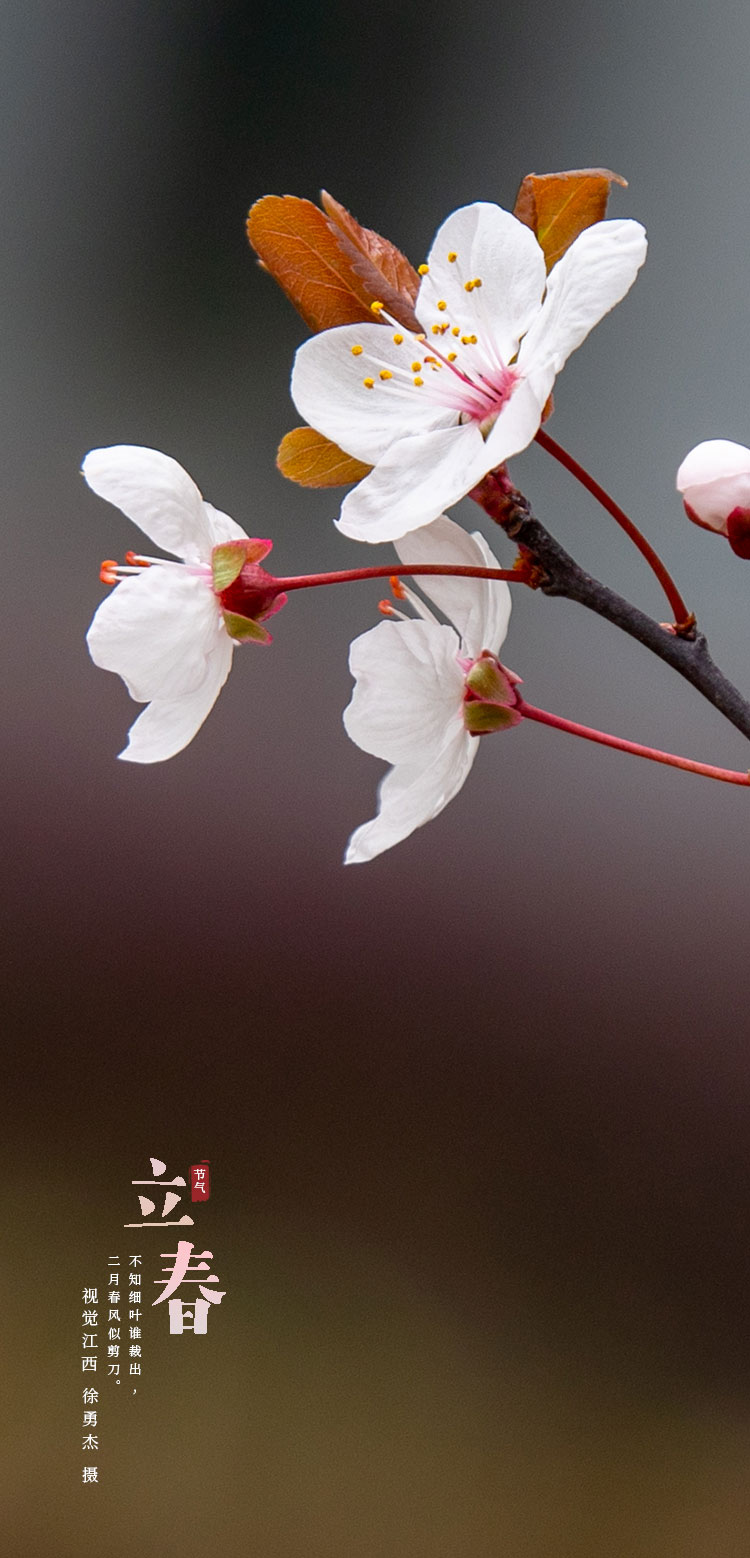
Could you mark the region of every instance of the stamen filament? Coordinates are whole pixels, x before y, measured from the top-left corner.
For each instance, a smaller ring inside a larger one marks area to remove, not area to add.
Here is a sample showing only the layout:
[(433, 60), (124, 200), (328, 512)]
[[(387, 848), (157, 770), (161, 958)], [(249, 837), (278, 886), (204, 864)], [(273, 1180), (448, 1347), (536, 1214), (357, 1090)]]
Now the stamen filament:
[(129, 551), (125, 553), (126, 561), (122, 565), (115, 560), (107, 559), (100, 566), (100, 580), (107, 585), (114, 585), (126, 578), (142, 574), (144, 570), (154, 567), (170, 569), (179, 569), (193, 574), (210, 575), (211, 570), (209, 565), (196, 563), (184, 563), (170, 559), (148, 556)]
[[(481, 394), (494, 402), (497, 398), (491, 390), (479, 384), (460, 368), (451, 363), (435, 344), (431, 343), (430, 350), (451, 372), (473, 391)], [(373, 354), (368, 352), (367, 356), (369, 361), (376, 365), (390, 367), (395, 372), (404, 371), (393, 367), (393, 363), (389, 363)], [(399, 323), (381, 304), (377, 312), (378, 318), (387, 320), (391, 324), (398, 327)], [(423, 333), (409, 332), (411, 339), (420, 345), (424, 343), (425, 338)]]
[[(388, 372), (393, 380), (401, 380), (401, 384), (388, 383), (388, 395), (410, 393), (415, 389), (425, 392), (425, 398), (480, 423), (501, 410), (512, 393), (518, 375), (499, 356), (490, 326), (483, 327), (481, 340), (473, 331), (462, 331), (457, 325), (451, 328), (449, 319), (445, 324), (433, 325), (429, 334), (439, 337), (450, 328), (452, 336), (464, 347), (477, 348), (468, 371), (458, 364), (456, 350), (446, 355), (433, 340), (430, 344), (432, 367), (437, 376), (426, 386), (415, 358), (410, 383), (407, 370), (371, 351), (362, 352), (360, 347), (351, 348), (356, 356), (363, 355), (364, 360), (379, 370), (381, 381)], [(394, 343), (404, 344), (405, 327), (388, 311), (379, 299), (369, 306), (377, 319), (395, 328)], [(420, 351), (426, 340), (424, 332), (408, 331), (408, 340)], [(361, 382), (369, 392), (376, 388), (374, 379), (368, 376)], [(448, 370), (449, 378), (440, 384), (439, 365)], [(447, 309), (447, 302), (440, 298), (435, 306), (442, 310)], [(471, 281), (471, 291), (481, 286), (481, 278)]]
[[(423, 600), (415, 594), (415, 592), (406, 586), (392, 573), (390, 580), (395, 597), (409, 604), (419, 617), (438, 626), (438, 619)], [(401, 613), (404, 620), (411, 620)]]
[[(460, 337), (462, 344), (478, 344), (471, 337), (472, 333), (465, 322), (470, 318), (480, 324), (482, 333), (479, 343), (480, 352), (492, 375), (498, 372), (502, 375), (506, 372), (507, 363), (501, 356), (495, 340), (493, 323), (484, 299), (473, 295), (482, 288), (482, 280), (478, 277), (471, 278), (465, 274), (461, 258), (456, 251), (450, 251), (447, 256), (448, 261), (456, 265), (456, 277), (464, 292), (473, 296), (467, 311), (462, 311), (463, 327), (453, 323), (451, 333), (457, 341)], [(437, 282), (431, 277), (432, 284), (437, 290)], [(479, 372), (477, 377), (484, 378), (483, 374)], [(477, 372), (473, 365), (473, 371)]]

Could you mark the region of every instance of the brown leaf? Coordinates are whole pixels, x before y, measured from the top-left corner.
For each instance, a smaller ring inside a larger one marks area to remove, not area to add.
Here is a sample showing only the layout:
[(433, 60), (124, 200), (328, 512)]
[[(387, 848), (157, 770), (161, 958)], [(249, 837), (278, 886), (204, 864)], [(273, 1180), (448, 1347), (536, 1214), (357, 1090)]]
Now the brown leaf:
[(327, 215), (337, 230), (340, 246), (351, 258), (354, 269), (367, 288), (371, 300), (378, 299), (384, 303), (386, 309), (410, 330), (418, 331), (420, 327), (413, 308), (420, 287), (420, 277), (407, 258), (397, 247), (374, 231), (361, 226), (343, 206), (324, 190), (321, 193), (321, 203)]
[(284, 476), (306, 487), (315, 488), (333, 487), (357, 482), (369, 473), (372, 467), (350, 457), (334, 443), (312, 428), (299, 427), (286, 434), (282, 440), (277, 455), (277, 466)]
[(533, 230), (544, 252), (548, 271), (566, 251), (578, 235), (589, 226), (605, 217), (611, 183), (617, 183), (627, 188), (627, 181), (606, 169), (582, 169), (542, 175), (531, 174), (524, 178), (519, 190), (514, 209), (515, 216)]
[(345, 253), (340, 238), (323, 212), (311, 202), (292, 196), (266, 196), (254, 204), (247, 218), (247, 234), (261, 261), (273, 276), (312, 330), (317, 331), (339, 325), (374, 320), (369, 305), (373, 297), (354, 267), (352, 255)]

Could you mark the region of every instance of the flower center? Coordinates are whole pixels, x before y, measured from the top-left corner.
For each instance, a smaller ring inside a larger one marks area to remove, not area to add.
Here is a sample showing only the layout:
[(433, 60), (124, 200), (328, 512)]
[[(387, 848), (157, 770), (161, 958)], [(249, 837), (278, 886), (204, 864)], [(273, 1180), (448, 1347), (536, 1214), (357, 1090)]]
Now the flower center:
[[(421, 313), (433, 315), (427, 330), (418, 333), (410, 331), (389, 314), (380, 300), (370, 304), (375, 316), (393, 327), (392, 339), (404, 364), (383, 358), (359, 343), (350, 348), (353, 356), (362, 358), (362, 365), (376, 369), (377, 374), (367, 373), (361, 381), (366, 392), (386, 392), (391, 396), (413, 396), (415, 390), (431, 403), (456, 411), (460, 422), (476, 421), (485, 437), (515, 389), (520, 377), (517, 369), (504, 362), (496, 348), (486, 308), (482, 305), (482, 277), (470, 277), (462, 282), (467, 298), (467, 312), (462, 323), (457, 323), (449, 316), (447, 300), (436, 295), (432, 302), (429, 282), (424, 280), (420, 300)], [(451, 250), (446, 258), (456, 266), (459, 282), (462, 276), (458, 254)], [(429, 267), (419, 267), (423, 278), (429, 277)]]

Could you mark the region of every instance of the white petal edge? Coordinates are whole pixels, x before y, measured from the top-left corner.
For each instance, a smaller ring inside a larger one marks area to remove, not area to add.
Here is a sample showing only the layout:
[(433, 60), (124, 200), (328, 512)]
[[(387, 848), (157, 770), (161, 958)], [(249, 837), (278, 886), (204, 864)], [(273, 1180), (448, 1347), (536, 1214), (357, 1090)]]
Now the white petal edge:
[(235, 540), (241, 540), (248, 539), (248, 533), (233, 519), (204, 500), (203, 505), (210, 533), (212, 546)]
[[(406, 331), (392, 332), (389, 327), (373, 324), (343, 326), (324, 331), (308, 340), (297, 352), (291, 380), (291, 393), (296, 407), (309, 424), (356, 458), (373, 465), (403, 435), (453, 425), (458, 413), (428, 400), (412, 382), (411, 364), (416, 352), (421, 360), (424, 350)], [(378, 379), (381, 367), (395, 376), (385, 381)], [(362, 355), (353, 356), (352, 346), (363, 346)], [(373, 378), (373, 389), (365, 388), (364, 378)], [(402, 346), (393, 341), (393, 334), (403, 335)], [(398, 369), (408, 370), (408, 380), (398, 376)]]
[(350, 647), (349, 666), (356, 685), (342, 719), (348, 736), (363, 750), (390, 763), (424, 763), (442, 749), (452, 724), (460, 717), (464, 677), (458, 662), (459, 640), (454, 630), (446, 625), (415, 620), (404, 622), (383, 622), (356, 638)]
[(192, 692), (204, 682), (208, 661), (220, 637), (226, 637), (217, 603), (213, 594), (210, 577), (196, 574), (179, 564), (152, 567), (123, 581), (101, 602), (87, 634), (88, 648), (96, 666), (122, 676), (133, 699), (144, 702), (157, 698), (170, 700)]
[(750, 449), (732, 441), (716, 439), (702, 442), (691, 450), (680, 465), (676, 479), (677, 489), (683, 494), (689, 487), (702, 485), (721, 478), (750, 472)]
[[(543, 252), (532, 230), (510, 213), (493, 203), (477, 202), (454, 211), (439, 228), (428, 256), (429, 271), (422, 281), (415, 311), (426, 331), (442, 320), (491, 336), (496, 351), (506, 364), (516, 353), (520, 337), (527, 331), (540, 308), (546, 280), (546, 268)], [(467, 292), (466, 284), (480, 278), (482, 285)], [(447, 304), (446, 311), (438, 311), (436, 305), (441, 300)], [(456, 253), (455, 261), (448, 261), (448, 253)]]
[(189, 695), (172, 701), (153, 700), (131, 727), (127, 747), (118, 755), (122, 760), (145, 764), (167, 760), (183, 750), (193, 738), (210, 712), (227, 678), (231, 665), (234, 645), (228, 635), (223, 634), (210, 658), (206, 676), (202, 684)]
[(545, 299), (539, 314), (521, 344), (517, 364), (526, 376), (551, 366), (555, 375), (595, 325), (626, 295), (646, 257), (647, 243), (644, 227), (632, 220), (615, 220), (596, 223), (582, 232), (550, 272)]
[[(476, 658), (484, 648), (497, 652), (506, 637), (512, 604), (510, 588), (506, 582), (464, 578), (419, 576), (415, 581), (421, 591), (453, 622), (463, 641), (464, 652)], [(405, 564), (442, 563), (493, 568), (502, 566), (479, 531), (470, 533), (442, 514), (432, 524), (410, 534), (395, 543), (398, 558)]]
[(484, 441), (477, 425), (468, 423), (401, 439), (378, 462), (372, 472), (347, 495), (336, 523), (343, 534), (353, 539), (374, 543), (395, 540), (435, 520), (441, 512), (464, 497), (489, 469)]
[(371, 860), (407, 837), (418, 828), (438, 815), (454, 797), (465, 782), (475, 758), (479, 742), (459, 727), (443, 748), (428, 765), (400, 764), (391, 769), (380, 784), (378, 795), (378, 813), (373, 819), (359, 827), (351, 836), (344, 858), (344, 864), (362, 863)]
[(83, 460), (82, 473), (90, 488), (98, 495), (118, 507), (148, 536), (162, 549), (187, 562), (208, 561), (213, 543), (209, 524), (199, 489), (178, 462), (161, 452), (141, 446), (119, 445), (91, 450)]

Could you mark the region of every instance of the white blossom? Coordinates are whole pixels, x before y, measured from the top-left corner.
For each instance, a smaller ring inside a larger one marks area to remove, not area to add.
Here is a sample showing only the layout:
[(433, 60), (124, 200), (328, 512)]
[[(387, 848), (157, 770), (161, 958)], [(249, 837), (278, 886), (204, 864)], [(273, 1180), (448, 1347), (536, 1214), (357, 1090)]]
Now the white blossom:
[(298, 351), (291, 383), (294, 402), (309, 424), (373, 470), (346, 496), (337, 523), (347, 537), (374, 542), (392, 540), (426, 525), (470, 491), (487, 473), (527, 446), (536, 434), (557, 373), (593, 327), (629, 290), (646, 255), (644, 228), (630, 220), (603, 221), (584, 229), (547, 276), (544, 254), (532, 231), (513, 215), (492, 204), (478, 203), (456, 210), (437, 231), (414, 308), (422, 330), (413, 334), (374, 303), (380, 323), (347, 325), (325, 331), (308, 340)]
[[(479, 740), (466, 729), (463, 713), (467, 674), (484, 649), (496, 653), (506, 637), (511, 607), (510, 589), (504, 581), (431, 576), (419, 579), (422, 590), (454, 626), (442, 624), (415, 592), (400, 586), (396, 592), (418, 612), (418, 619), (387, 620), (357, 638), (350, 647), (350, 667), (356, 683), (351, 702), (343, 714), (347, 734), (364, 750), (394, 765), (379, 787), (377, 815), (352, 834), (345, 857), (346, 864), (368, 861), (398, 842), (439, 813), (462, 787), (476, 756)], [(397, 543), (398, 556), (404, 564), (441, 563), (496, 568), (500, 566), (480, 533), (467, 533), (443, 515), (428, 526)]]
[(117, 506), (157, 544), (180, 561), (134, 556), (130, 566), (103, 565), (103, 577), (117, 586), (98, 608), (86, 637), (94, 663), (121, 676), (134, 700), (149, 704), (130, 729), (127, 747), (119, 756), (131, 762), (152, 763), (174, 756), (190, 742), (210, 711), (229, 673), (235, 642), (226, 629), (223, 608), (214, 590), (212, 551), (224, 542), (247, 540), (246, 533), (233, 520), (204, 501), (196, 485), (177, 462), (163, 453), (143, 447), (123, 445), (92, 450), (83, 461), (83, 475), (94, 492)]

